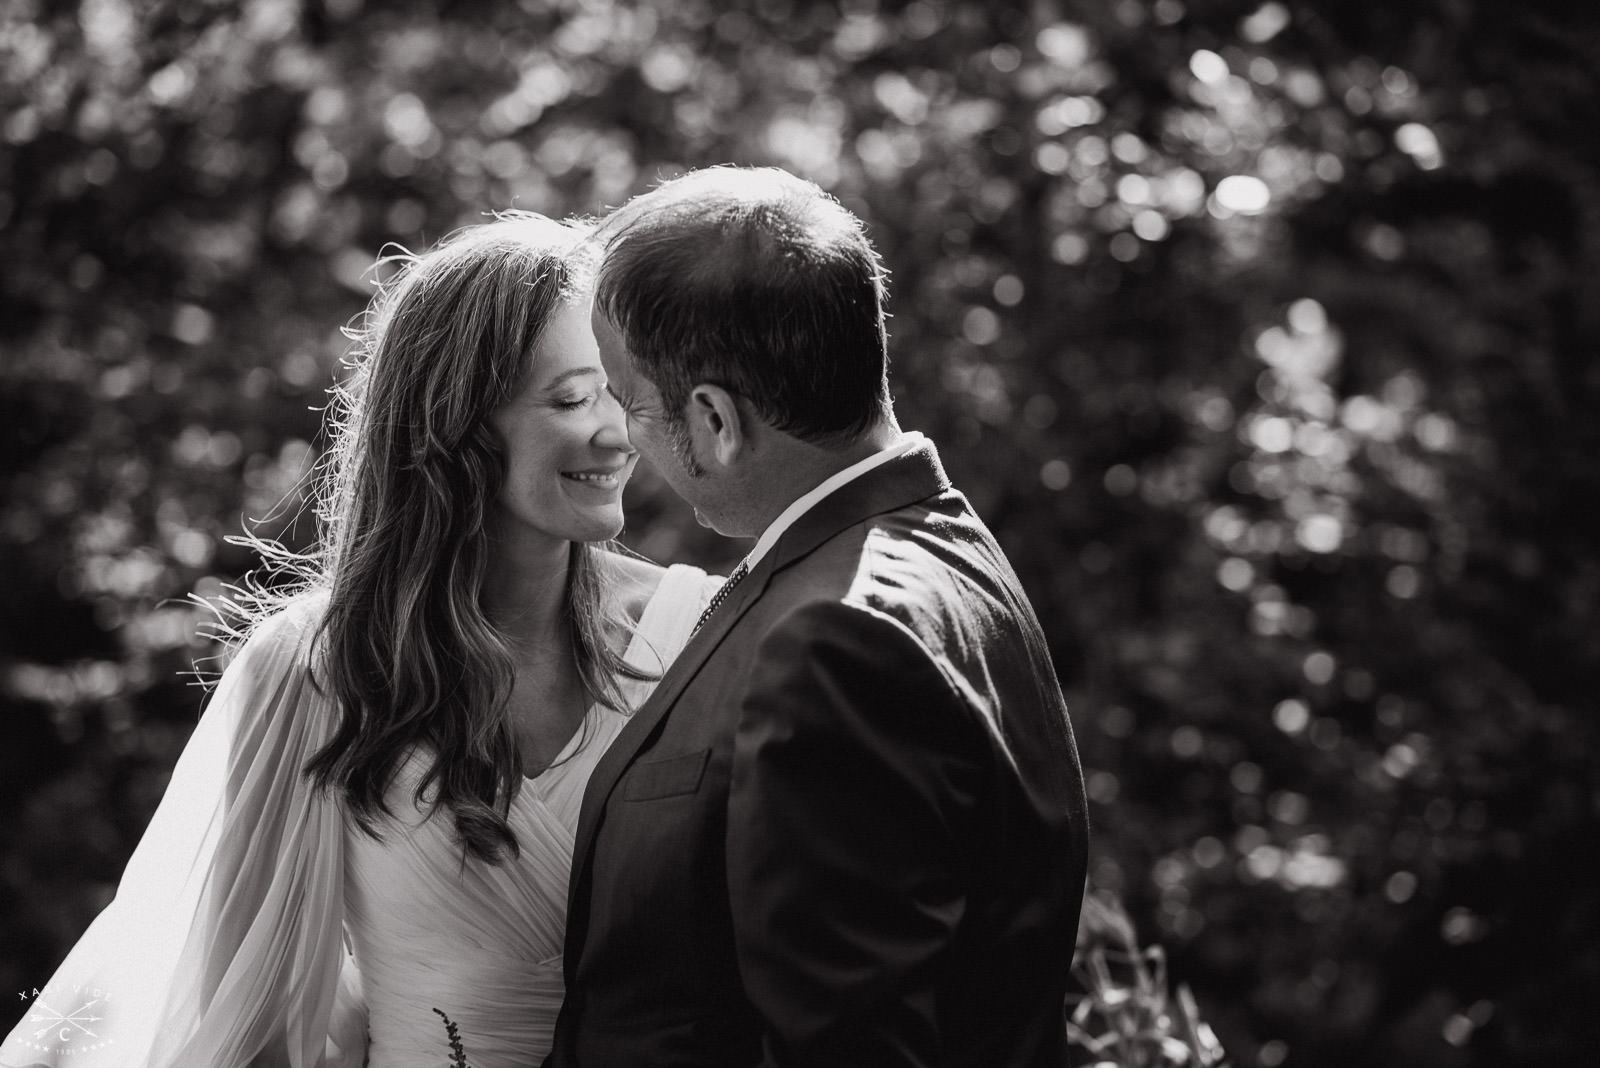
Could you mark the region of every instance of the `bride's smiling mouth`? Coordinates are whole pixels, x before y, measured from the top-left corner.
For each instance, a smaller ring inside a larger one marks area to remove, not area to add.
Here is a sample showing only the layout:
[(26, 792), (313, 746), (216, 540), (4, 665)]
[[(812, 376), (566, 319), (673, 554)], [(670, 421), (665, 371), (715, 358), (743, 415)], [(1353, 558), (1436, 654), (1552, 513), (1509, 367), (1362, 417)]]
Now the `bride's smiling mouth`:
[(627, 471), (626, 467), (602, 471), (567, 471), (561, 472), (561, 477), (571, 481), (603, 488), (614, 488), (620, 485)]

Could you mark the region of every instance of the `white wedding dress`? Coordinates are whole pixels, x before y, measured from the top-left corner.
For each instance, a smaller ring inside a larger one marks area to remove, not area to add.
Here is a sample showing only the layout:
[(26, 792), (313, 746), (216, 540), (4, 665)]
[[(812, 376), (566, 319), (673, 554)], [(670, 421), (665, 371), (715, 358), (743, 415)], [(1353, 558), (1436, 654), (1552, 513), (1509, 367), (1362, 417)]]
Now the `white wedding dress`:
[[(388, 792), (391, 819), (377, 842), (351, 825), (338, 801), (313, 789), (300, 770), (331, 734), (336, 720), (330, 701), (311, 684), (306, 667), (321, 600), (308, 599), (258, 627), (228, 667), (110, 904), (94, 922), (0, 1048), (0, 1068), (46, 1065), (79, 1068), (243, 1068), (249, 1064), (307, 1068), (439, 1068), (452, 1063), (447, 1015), (473, 1068), (537, 1067), (547, 1052), (563, 995), (562, 948), (573, 838), (585, 782), (626, 717), (596, 705), (558, 763), (525, 783), (509, 809), (521, 856), (494, 866), (464, 856), (447, 812), (430, 817), (411, 800), (424, 760), (414, 754)], [(645, 608), (626, 656), (632, 664), (658, 674), (681, 649), (718, 582), (694, 567), (673, 566)], [(641, 704), (652, 683), (622, 680), (630, 706)]]

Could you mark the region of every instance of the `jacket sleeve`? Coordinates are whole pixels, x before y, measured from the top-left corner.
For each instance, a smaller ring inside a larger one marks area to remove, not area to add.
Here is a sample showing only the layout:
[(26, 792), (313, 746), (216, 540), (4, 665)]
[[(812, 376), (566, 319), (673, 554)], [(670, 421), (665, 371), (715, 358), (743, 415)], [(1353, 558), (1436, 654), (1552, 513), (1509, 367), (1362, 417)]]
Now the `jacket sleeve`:
[(215, 1068), (268, 1064), (307, 1068), (362, 1062), (359, 979), (342, 945), (343, 828), (338, 805), (314, 789), (301, 770), (331, 731), (331, 709), (309, 678), (308, 649), (313, 620), (303, 603), (261, 625), (230, 663), (181, 756), (160, 804), (124, 872), (115, 897), (63, 962), (48, 986), (71, 1012), (82, 999), (97, 1018), (95, 1038), (50, 1047), (24, 1020), (0, 1048), (0, 1064), (205, 1066)]
[(787, 1068), (828, 1065), (920, 1066), (941, 1064), (935, 984), (965, 907), (963, 870), (981, 784), (985, 739), (937, 657), (897, 621), (863, 607), (826, 602), (804, 607), (773, 628), (758, 651), (736, 736), (728, 814), (728, 879), (740, 973), (765, 1025), (765, 1064)]

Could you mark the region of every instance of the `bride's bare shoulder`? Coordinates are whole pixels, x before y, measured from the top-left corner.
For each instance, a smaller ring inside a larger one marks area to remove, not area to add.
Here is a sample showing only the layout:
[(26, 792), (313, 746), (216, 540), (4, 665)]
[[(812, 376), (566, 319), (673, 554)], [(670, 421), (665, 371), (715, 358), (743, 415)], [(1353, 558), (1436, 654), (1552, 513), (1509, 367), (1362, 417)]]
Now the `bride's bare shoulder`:
[(659, 588), (667, 568), (645, 558), (622, 552), (606, 551), (601, 556), (612, 580), (612, 589), (619, 598), (629, 618), (637, 623), (646, 605)]

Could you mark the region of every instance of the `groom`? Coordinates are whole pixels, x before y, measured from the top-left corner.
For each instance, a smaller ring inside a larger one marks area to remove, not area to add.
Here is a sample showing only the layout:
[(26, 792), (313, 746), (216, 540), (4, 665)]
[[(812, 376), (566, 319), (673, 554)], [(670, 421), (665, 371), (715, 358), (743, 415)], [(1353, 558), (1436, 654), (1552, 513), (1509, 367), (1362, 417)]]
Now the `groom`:
[(604, 757), (588, 785), (574, 851), (565, 960), (568, 992), (548, 1066), (580, 1068), (723, 1066), (1050, 1066), (1063, 1064), (1063, 1002), (1085, 876), (1087, 824), (1081, 774), (1069, 721), (1038, 623), (996, 541), (947, 479), (931, 442), (898, 429), (887, 390), (882, 268), (858, 220), (819, 188), (776, 169), (713, 168), (687, 174), (631, 201), (604, 222), (593, 322), (611, 389), (627, 411), (633, 443), (719, 533), (757, 539), (680, 656)]

